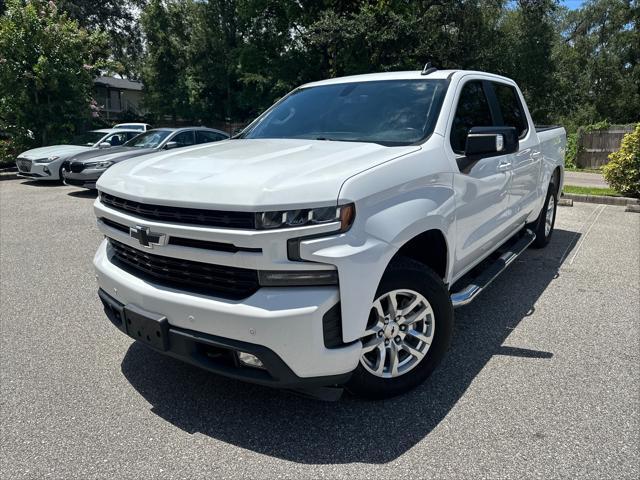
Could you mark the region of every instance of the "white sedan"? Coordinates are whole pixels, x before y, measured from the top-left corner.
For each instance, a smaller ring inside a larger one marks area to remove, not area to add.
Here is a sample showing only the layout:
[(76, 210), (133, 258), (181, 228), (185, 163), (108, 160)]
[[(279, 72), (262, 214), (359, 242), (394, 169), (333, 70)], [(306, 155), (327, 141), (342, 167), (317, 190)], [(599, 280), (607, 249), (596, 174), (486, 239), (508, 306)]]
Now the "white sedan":
[(61, 170), (63, 162), (75, 154), (93, 149), (99, 149), (122, 145), (127, 141), (141, 133), (139, 130), (123, 129), (99, 129), (86, 132), (73, 139), (71, 143), (66, 145), (55, 145), (28, 150), (18, 155), (16, 162), (19, 176), (35, 180), (62, 180)]

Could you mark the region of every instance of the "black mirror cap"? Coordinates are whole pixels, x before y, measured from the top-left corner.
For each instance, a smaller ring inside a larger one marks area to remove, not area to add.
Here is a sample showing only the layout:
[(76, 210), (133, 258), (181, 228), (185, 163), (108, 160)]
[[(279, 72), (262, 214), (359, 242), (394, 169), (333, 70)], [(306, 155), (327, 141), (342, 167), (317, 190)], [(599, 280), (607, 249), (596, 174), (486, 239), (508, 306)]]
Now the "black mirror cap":
[(490, 127), (474, 127), (470, 129), (466, 140), (465, 155), (472, 158), (482, 158), (510, 154), (518, 151), (519, 145), (519, 141), (516, 127), (500, 126), (492, 126)]

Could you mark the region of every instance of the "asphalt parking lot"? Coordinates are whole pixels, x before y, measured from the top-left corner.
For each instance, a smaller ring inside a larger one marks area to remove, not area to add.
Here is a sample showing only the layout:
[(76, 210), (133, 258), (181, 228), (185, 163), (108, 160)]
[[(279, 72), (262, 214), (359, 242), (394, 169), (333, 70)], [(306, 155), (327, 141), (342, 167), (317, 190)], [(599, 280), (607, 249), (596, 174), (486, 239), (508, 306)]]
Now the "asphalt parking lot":
[(337, 403), (323, 403), (218, 377), (160, 355), (128, 339), (105, 319), (96, 292), (91, 260), (101, 238), (91, 209), (96, 196), (74, 188), (7, 179), (0, 181), (0, 475), (3, 479), (42, 478), (210, 478), (558, 478), (637, 479), (640, 475), (640, 214), (625, 213), (623, 207), (583, 204), (560, 208), (553, 240), (546, 250), (528, 251), (474, 303), (457, 311), (455, 338), (447, 359), (426, 384), (408, 395), (383, 402), (366, 402), (347, 396)]

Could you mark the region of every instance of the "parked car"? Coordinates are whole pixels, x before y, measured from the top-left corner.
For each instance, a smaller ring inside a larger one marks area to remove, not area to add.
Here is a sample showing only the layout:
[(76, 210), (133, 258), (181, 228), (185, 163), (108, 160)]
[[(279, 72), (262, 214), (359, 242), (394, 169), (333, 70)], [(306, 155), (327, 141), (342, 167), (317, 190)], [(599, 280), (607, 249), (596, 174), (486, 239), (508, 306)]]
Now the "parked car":
[(18, 176), (35, 180), (62, 180), (61, 170), (63, 162), (73, 155), (82, 152), (90, 151), (101, 152), (105, 149), (121, 145), (141, 133), (135, 130), (115, 129), (99, 129), (86, 132), (76, 137), (67, 145), (55, 145), (28, 150), (19, 154), (16, 160), (16, 165), (18, 169)]
[(106, 237), (94, 258), (100, 297), (111, 322), (129, 336), (164, 353), (216, 373), (266, 385), (300, 389), (327, 398), (335, 398), (343, 385), (357, 395), (378, 398), (400, 394), (422, 383), (435, 369), (450, 345), (455, 308), (469, 303), (528, 246), (544, 247), (552, 237), (558, 193), (562, 188), (566, 136), (561, 126), (536, 130), (519, 87), (509, 78), (480, 72), (430, 69), (422, 72), (395, 72), (336, 78), (309, 84), (294, 90), (248, 126), (236, 140), (176, 153), (167, 151), (112, 167), (98, 182), (99, 198), (95, 205), (99, 228)]
[(187, 127), (185, 128), (170, 128), (149, 130), (140, 134), (120, 147), (101, 152), (97, 151), (83, 152), (69, 158), (63, 165), (63, 175), (65, 184), (87, 188), (94, 189), (97, 179), (110, 167), (116, 163), (132, 158), (153, 153), (160, 151), (229, 139), (228, 135), (222, 131), (201, 127)]
[(123, 123), (121, 124), (117, 124), (112, 127), (115, 129), (126, 129), (131, 130), (146, 131), (151, 129), (151, 125), (150, 125), (146, 123)]

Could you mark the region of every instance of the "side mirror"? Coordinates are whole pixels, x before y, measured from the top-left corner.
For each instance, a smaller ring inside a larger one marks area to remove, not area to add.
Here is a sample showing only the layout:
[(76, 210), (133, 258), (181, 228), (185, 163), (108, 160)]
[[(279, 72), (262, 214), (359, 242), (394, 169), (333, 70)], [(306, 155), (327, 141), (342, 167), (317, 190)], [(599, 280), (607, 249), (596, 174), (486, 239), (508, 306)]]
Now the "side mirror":
[(465, 156), (469, 157), (482, 158), (510, 154), (518, 151), (519, 143), (516, 127), (490, 126), (492, 127), (474, 127), (470, 129), (467, 137), (465, 151)]
[(164, 148), (168, 150), (176, 148), (180, 145), (177, 143), (179, 142), (171, 141), (167, 143)]
[(110, 148), (112, 145), (108, 142), (102, 142), (99, 144), (99, 148), (101, 149), (106, 148)]

